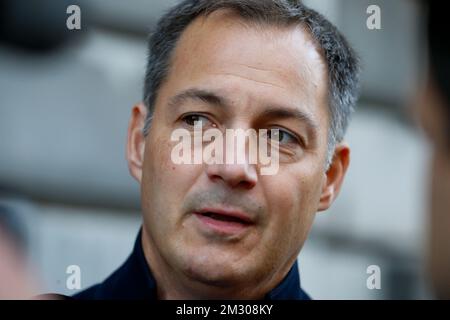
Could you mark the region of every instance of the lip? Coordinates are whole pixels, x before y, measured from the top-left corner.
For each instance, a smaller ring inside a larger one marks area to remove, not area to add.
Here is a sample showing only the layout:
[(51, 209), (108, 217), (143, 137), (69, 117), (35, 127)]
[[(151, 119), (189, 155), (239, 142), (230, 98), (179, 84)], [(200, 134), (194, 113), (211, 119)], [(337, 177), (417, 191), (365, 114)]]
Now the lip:
[[(255, 224), (255, 221), (247, 214), (241, 211), (237, 210), (229, 210), (221, 208), (204, 208), (193, 213), (196, 217), (203, 227), (216, 233), (226, 235), (230, 235), (237, 234), (241, 233), (245, 231)], [(220, 216), (223, 216), (224, 219), (229, 218), (233, 220), (231, 221), (221, 220), (208, 216), (209, 212), (210, 213)]]

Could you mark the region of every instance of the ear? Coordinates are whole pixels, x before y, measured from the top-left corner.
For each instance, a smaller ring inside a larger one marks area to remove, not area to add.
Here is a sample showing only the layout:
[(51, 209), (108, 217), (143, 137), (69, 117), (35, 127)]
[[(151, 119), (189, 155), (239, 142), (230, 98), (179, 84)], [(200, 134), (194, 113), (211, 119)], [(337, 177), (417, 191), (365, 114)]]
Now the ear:
[(129, 172), (140, 184), (142, 176), (142, 170), (144, 157), (145, 143), (145, 138), (143, 132), (144, 127), (147, 114), (147, 109), (144, 104), (141, 103), (133, 107), (128, 127), (127, 142), (126, 156), (128, 164)]
[(325, 174), (326, 177), (326, 181), (322, 189), (319, 205), (318, 211), (323, 211), (328, 209), (337, 197), (339, 193), (346, 173), (349, 165), (350, 159), (350, 149), (348, 145), (344, 142), (338, 144), (335, 148), (334, 155), (331, 163), (329, 168)]

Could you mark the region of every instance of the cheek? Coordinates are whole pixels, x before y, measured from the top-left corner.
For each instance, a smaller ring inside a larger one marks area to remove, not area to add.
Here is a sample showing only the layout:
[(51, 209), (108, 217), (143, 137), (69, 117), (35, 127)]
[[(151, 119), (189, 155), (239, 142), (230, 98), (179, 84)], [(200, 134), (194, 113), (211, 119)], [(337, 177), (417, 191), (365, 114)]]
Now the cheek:
[(286, 174), (279, 174), (276, 178), (271, 180), (267, 190), (267, 196), (273, 225), (273, 229), (282, 238), (286, 240), (293, 240), (297, 246), (306, 236), (310, 228), (319, 203), (320, 195), (320, 189), (319, 177), (296, 174), (292, 172), (286, 172)]
[(446, 290), (450, 284), (450, 276), (448, 271), (450, 268), (450, 233), (447, 231), (450, 224), (450, 212), (449, 214), (450, 200), (449, 194), (450, 186), (450, 165), (448, 162), (448, 158), (436, 152), (433, 157), (432, 177), (431, 204), (429, 239), (429, 265), (430, 271), (433, 278), (434, 284), (439, 291), (441, 289)]
[[(431, 234), (434, 246), (441, 249), (441, 254), (450, 257), (450, 234), (448, 231), (448, 227), (450, 224), (450, 212), (449, 214), (450, 200), (449, 194), (450, 186), (450, 166), (446, 157), (441, 154), (435, 152), (433, 159), (432, 173), (431, 208), (431, 228), (432, 226)], [(443, 253), (445, 249), (445, 255)]]
[(450, 188), (450, 166), (449, 159), (444, 152), (435, 151), (433, 156), (432, 171), (432, 187), (433, 201), (437, 211), (446, 212), (450, 206), (450, 198), (448, 195)]
[(164, 209), (163, 211), (177, 212), (180, 207), (185, 196), (189, 190), (194, 184), (195, 180), (201, 172), (201, 166), (197, 165), (186, 165), (175, 164), (171, 159), (172, 148), (178, 143), (170, 141), (170, 134), (159, 134), (149, 138), (146, 149), (142, 190), (144, 194), (148, 197), (147, 202), (152, 200), (152, 205), (158, 205), (158, 209)]
[[(170, 187), (172, 180), (170, 177), (172, 172), (175, 172), (176, 169), (170, 160), (170, 141), (163, 141), (157, 137), (150, 137), (149, 135), (146, 145), (144, 162), (142, 188), (147, 194), (150, 193), (154, 198), (160, 194), (162, 189)], [(176, 177), (176, 174), (172, 175)]]

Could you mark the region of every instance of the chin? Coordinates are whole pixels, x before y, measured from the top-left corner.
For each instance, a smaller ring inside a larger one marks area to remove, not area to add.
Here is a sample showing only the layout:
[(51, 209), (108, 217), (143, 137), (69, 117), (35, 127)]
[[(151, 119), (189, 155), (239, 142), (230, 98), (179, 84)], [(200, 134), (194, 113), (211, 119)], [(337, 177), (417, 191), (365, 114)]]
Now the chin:
[(216, 259), (211, 257), (217, 257), (217, 253), (214, 255), (204, 255), (203, 258), (201, 256), (189, 257), (186, 260), (186, 264), (184, 264), (184, 273), (190, 278), (205, 284), (217, 286), (228, 286), (240, 283), (244, 280), (249, 278), (249, 272), (245, 272), (245, 266), (235, 266), (230, 263), (230, 259)]

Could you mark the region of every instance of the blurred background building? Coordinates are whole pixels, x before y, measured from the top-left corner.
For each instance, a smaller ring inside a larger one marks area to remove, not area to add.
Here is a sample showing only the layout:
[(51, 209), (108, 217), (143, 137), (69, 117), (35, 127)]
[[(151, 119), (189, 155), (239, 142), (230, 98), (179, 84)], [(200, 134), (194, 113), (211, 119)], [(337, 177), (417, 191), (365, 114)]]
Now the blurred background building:
[[(29, 259), (37, 278), (41, 279), (43, 291), (70, 294), (77, 292), (66, 288), (67, 266), (77, 265), (81, 268), (82, 288), (103, 280), (124, 261), (130, 252), (141, 222), (138, 184), (129, 175), (125, 158), (126, 131), (132, 105), (141, 100), (146, 58), (146, 39), (157, 19), (176, 0), (93, 0), (87, 1), (11, 0), (0, 3), (0, 201), (21, 220), (26, 235)], [(312, 0), (304, 2), (325, 15), (340, 28), (359, 53), (363, 63), (363, 85), (362, 96), (347, 136), (352, 148), (352, 160), (342, 193), (330, 211), (318, 214), (313, 230), (299, 257), (302, 286), (316, 299), (363, 299), (430, 298), (423, 273), (423, 250), (426, 232), (427, 164), (428, 150), (411, 120), (409, 107), (423, 75), (425, 54), (422, 50), (423, 14), (418, 2), (410, 0)], [(77, 3), (81, 10), (81, 30), (68, 30), (66, 7)], [(369, 30), (366, 25), (368, 5), (377, 4), (381, 10), (381, 30)], [(381, 289), (367, 289), (367, 267), (378, 265), (381, 271)]]

